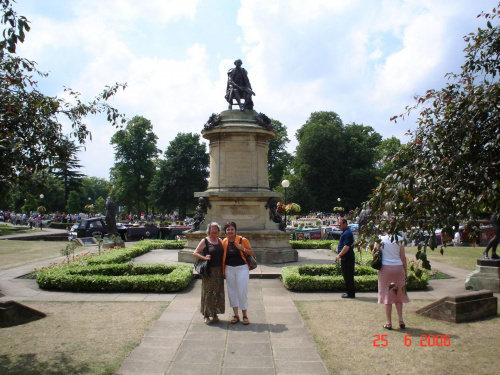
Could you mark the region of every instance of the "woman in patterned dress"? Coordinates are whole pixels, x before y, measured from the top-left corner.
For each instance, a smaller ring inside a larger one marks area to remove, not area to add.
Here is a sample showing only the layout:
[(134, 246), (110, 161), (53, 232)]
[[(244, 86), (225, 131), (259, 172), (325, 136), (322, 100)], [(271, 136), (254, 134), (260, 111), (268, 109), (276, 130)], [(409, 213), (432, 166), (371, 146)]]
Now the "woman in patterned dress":
[(207, 225), (207, 237), (201, 240), (193, 254), (196, 258), (209, 261), (210, 269), (210, 276), (202, 275), (201, 311), (204, 317), (205, 324), (209, 325), (220, 321), (217, 314), (224, 314), (225, 308), (224, 279), (222, 269), (222, 260), (224, 252), (221, 241), (218, 236), (221, 231), (220, 224), (213, 222)]

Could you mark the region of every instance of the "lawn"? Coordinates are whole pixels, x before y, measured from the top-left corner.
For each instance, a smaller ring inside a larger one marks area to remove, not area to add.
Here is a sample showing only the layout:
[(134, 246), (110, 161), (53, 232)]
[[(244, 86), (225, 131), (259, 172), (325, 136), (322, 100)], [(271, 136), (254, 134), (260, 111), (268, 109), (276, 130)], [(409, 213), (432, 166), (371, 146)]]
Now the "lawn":
[(33, 230), (26, 226), (19, 226), (5, 225), (1, 225), (0, 223), (0, 230), (3, 236), (4, 235), (17, 234), (29, 232), (33, 231)]
[[(456, 324), (427, 318), (415, 313), (417, 309), (433, 301), (413, 301), (405, 306), (404, 317), (407, 329), (402, 331), (398, 328), (389, 331), (382, 328), (386, 320), (383, 306), (378, 305), (375, 298), (360, 298), (356, 300), (346, 301), (296, 301), (296, 305), (305, 322), (328, 369), (331, 374), (412, 374), (419, 375), (423, 373), (464, 375), (473, 374), (497, 374), (499, 362), (494, 348), (498, 348), (498, 332), (500, 328), (500, 316), (473, 322)], [(397, 322), (397, 315), (393, 310), (393, 327)], [(444, 335), (449, 335), (449, 343), (444, 341)]]
[(64, 249), (68, 242), (45, 241), (28, 241), (6, 240), (0, 240), (0, 270), (16, 267), (61, 256), (61, 250)]
[(15, 375), (80, 374), (84, 375), (97, 374), (113, 374), (133, 348), (137, 346), (145, 333), (159, 317), (169, 304), (165, 302), (39, 302), (25, 302), (27, 306), (46, 313), (47, 317), (30, 323), (1, 329), (0, 338), (2, 345), (0, 356), (0, 375)]
[[(457, 247), (451, 246), (443, 248), (443, 255), (440, 254), (440, 250), (439, 248), (433, 251), (429, 249), (427, 251), (427, 256), (430, 261), (431, 265), (433, 260), (449, 264), (461, 268), (469, 270), (474, 270), (477, 263), (477, 259), (483, 257), (484, 247)], [(418, 247), (407, 247), (405, 250), (408, 258), (412, 257), (413, 259)]]

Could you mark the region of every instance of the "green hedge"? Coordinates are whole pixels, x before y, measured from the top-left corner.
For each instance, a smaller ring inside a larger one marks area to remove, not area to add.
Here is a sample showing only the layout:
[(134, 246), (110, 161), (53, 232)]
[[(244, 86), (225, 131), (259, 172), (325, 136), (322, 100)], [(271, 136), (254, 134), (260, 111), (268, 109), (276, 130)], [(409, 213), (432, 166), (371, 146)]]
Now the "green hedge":
[(106, 252), (98, 256), (93, 257), (87, 261), (90, 264), (102, 264), (123, 263), (131, 261), (132, 259), (155, 249), (182, 249), (187, 241), (163, 240), (144, 240), (146, 241), (141, 241), (131, 247), (117, 248), (111, 252)]
[[(345, 284), (341, 272), (339, 264), (329, 265), (313, 265), (292, 266), (282, 267), (282, 279), (284, 284), (287, 289), (301, 291), (345, 291)], [(354, 279), (356, 291), (377, 291), (378, 287), (378, 278), (377, 271), (368, 266), (356, 266)], [(409, 270), (407, 284), (407, 290), (417, 290), (426, 288), (429, 280), (427, 274), (423, 274), (420, 279), (416, 278), (413, 272)]]
[(185, 288), (193, 277), (192, 266), (167, 264), (140, 264), (136, 265), (126, 264), (102, 264), (91, 266), (73, 266), (41, 269), (37, 276), (37, 282), (40, 288), (48, 290), (57, 290), (77, 292), (176, 292)]
[(50, 228), (59, 229), (63, 229), (67, 230), (67, 229), (72, 227), (75, 223), (66, 223), (54, 222), (50, 222), (49, 225)]
[(334, 246), (333, 248), (336, 249), (338, 244), (338, 240), (313, 240), (295, 241), (291, 240), (290, 243), (293, 249), (332, 249), (332, 245)]
[(193, 278), (193, 267), (189, 265), (167, 264), (132, 264), (126, 263), (138, 256), (146, 253), (154, 249), (177, 248), (182, 248), (186, 241), (154, 240), (147, 240), (138, 243), (131, 247), (114, 249), (99, 256), (95, 256), (79, 263), (67, 265), (43, 268), (39, 269), (36, 280), (40, 288), (50, 290), (60, 290), (78, 292), (176, 292), (185, 288)]

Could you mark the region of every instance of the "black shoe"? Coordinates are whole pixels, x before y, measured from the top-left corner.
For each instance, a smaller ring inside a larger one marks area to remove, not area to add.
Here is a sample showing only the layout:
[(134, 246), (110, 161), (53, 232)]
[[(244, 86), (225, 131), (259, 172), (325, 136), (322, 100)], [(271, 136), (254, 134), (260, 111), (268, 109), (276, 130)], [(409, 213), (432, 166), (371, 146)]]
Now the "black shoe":
[(346, 293), (345, 293), (341, 295), (342, 298), (346, 298), (353, 299), (356, 297), (353, 295), (349, 295)]

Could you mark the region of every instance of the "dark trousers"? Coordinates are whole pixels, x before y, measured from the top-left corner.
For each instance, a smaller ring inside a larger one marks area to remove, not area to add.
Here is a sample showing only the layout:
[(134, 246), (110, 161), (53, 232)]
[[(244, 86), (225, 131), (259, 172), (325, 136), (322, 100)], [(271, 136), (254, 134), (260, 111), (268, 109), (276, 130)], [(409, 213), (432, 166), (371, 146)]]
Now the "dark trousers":
[(341, 258), (341, 267), (342, 275), (344, 279), (346, 286), (346, 292), (349, 297), (355, 297), (354, 275), (355, 265), (355, 261), (349, 259)]

